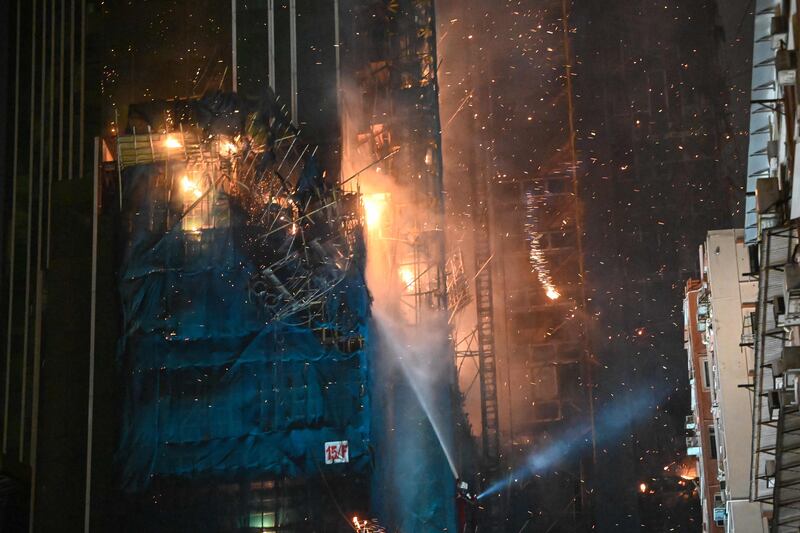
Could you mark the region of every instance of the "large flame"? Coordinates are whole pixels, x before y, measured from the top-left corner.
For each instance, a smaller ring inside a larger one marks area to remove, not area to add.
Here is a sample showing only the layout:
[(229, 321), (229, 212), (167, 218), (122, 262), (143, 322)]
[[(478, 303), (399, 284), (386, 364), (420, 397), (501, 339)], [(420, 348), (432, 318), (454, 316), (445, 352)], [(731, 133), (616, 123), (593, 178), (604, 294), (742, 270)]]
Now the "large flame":
[(203, 192), (201, 188), (197, 182), (189, 177), (188, 175), (183, 175), (180, 182), (182, 190), (185, 194), (190, 195), (195, 199), (198, 199), (202, 196)]
[(380, 226), (383, 215), (388, 205), (388, 194), (384, 193), (362, 194), (362, 202), (364, 209), (364, 213), (366, 225), (369, 231), (377, 230)]
[(177, 137), (173, 135), (168, 135), (164, 142), (164, 146), (169, 149), (178, 149), (183, 147), (183, 145)]
[(398, 270), (398, 274), (400, 279), (404, 286), (404, 290), (409, 293), (414, 292), (415, 276), (413, 268), (411, 265), (403, 265)]

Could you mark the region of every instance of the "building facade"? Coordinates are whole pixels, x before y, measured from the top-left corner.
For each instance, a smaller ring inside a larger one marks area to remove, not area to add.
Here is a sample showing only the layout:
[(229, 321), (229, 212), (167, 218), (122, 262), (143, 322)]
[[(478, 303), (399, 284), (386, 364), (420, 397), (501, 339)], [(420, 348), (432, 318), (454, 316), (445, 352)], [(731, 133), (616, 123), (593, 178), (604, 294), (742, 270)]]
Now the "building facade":
[(715, 440), (716, 432), (711, 407), (711, 394), (712, 372), (704, 335), (707, 325), (705, 321), (708, 314), (708, 300), (703, 295), (703, 281), (690, 279), (687, 283), (684, 304), (684, 340), (687, 353), (691, 392), (691, 414), (686, 417), (687, 441), (687, 455), (696, 457), (699, 482), (698, 492), (702, 507), (703, 532), (719, 533), (724, 532), (723, 522), (717, 511), (721, 499), (719, 479), (717, 473), (717, 448)]
[(755, 26), (750, 124), (750, 135), (745, 222), (745, 239), (749, 248), (750, 270), (759, 283), (756, 308), (747, 327), (754, 332), (752, 452), (749, 495), (751, 500), (763, 503), (763, 510), (773, 532), (796, 531), (800, 522), (800, 440), (797, 435), (800, 424), (797, 390), (798, 346), (800, 338), (800, 322), (798, 315), (798, 264), (798, 219), (800, 215), (800, 182), (794, 174), (800, 171), (797, 147), (797, 28), (798, 2), (764, 0), (755, 3)]
[[(363, 281), (364, 244), (359, 238), (359, 206), (353, 180), (346, 192), (333, 186), (341, 177), (344, 137), (363, 135), (368, 157), (402, 154), (383, 166), (388, 176), (407, 180), (419, 204), (442, 208), (434, 2), (394, 2), (388, 6), (339, 1), (154, 2), (146, 7), (79, 0), (62, 1), (9, 2), (2, 7), (9, 42), (2, 100), (6, 106), (2, 223), (3, 424), (0, 478), (0, 531), (224, 530), (229, 531), (344, 531), (377, 528), (362, 519), (379, 515), (398, 527), (454, 529), (456, 465), (449, 465), (437, 436), (447, 442), (458, 405), (453, 399), (451, 353), (443, 349), (440, 362), (450, 378), (436, 383), (447, 426), (435, 432), (408, 382), (392, 364), (392, 385), (380, 380), (382, 409), (395, 409), (392, 417), (375, 416), (371, 401), (383, 348), (366, 340), (371, 307)], [(406, 255), (428, 253), (424, 276), (415, 276), (408, 297), (439, 311), (445, 300), (439, 221), (423, 219)], [(352, 131), (342, 132), (341, 96), (345, 78), (366, 101), (381, 100)], [(357, 317), (343, 337), (334, 325), (352, 305)], [(314, 225), (319, 238), (303, 240), (304, 223)], [(326, 289), (314, 285), (335, 271), (337, 280)], [(249, 185), (255, 203), (234, 200)], [(276, 266), (260, 260), (275, 252), (285, 254)], [(385, 431), (383, 446), (374, 446), (378, 426)], [(251, 230), (273, 220), (259, 238)], [(376, 447), (390, 452), (375, 460)], [(378, 133), (375, 123), (391, 125)]]
[(726, 531), (766, 531), (760, 505), (749, 500), (749, 472), (752, 396), (746, 386), (751, 382), (752, 351), (748, 335), (743, 335), (742, 326), (754, 312), (757, 286), (749, 272), (749, 258), (742, 230), (710, 231), (701, 250), (700, 270), (703, 276), (701, 282), (690, 282), (685, 302), (685, 321), (688, 327), (690, 357), (693, 361), (692, 380), (694, 407), (694, 435), (687, 437), (687, 453), (698, 455), (702, 501), (704, 508), (704, 526), (723, 525)]

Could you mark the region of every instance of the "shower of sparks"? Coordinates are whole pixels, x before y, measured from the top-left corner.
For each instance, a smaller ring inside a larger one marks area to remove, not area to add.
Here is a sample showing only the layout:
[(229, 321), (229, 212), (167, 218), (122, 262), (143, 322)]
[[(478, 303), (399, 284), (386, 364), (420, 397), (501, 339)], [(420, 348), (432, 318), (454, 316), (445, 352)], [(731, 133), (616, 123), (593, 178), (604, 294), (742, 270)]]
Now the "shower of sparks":
[(542, 247), (541, 242), (543, 234), (537, 231), (538, 221), (537, 210), (538, 208), (536, 196), (530, 191), (526, 191), (526, 220), (525, 227), (529, 242), (529, 258), (532, 270), (536, 274), (539, 281), (545, 290), (546, 296), (551, 300), (557, 300), (561, 295), (555, 286), (552, 279), (549, 266)]

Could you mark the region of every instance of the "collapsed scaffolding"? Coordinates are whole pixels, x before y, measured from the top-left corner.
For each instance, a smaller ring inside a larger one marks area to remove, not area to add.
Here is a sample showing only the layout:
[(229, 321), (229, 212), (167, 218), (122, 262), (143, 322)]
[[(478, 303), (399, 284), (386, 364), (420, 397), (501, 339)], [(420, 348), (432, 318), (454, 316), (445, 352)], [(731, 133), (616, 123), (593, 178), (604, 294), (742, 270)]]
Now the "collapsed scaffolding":
[[(139, 496), (138, 505), (148, 504), (148, 494), (158, 494), (162, 501), (180, 502), (181, 512), (162, 504), (159, 520), (221, 528), (280, 527), (286, 531), (300, 531), (304, 523), (338, 523), (336, 495), (312, 490), (306, 480), (331, 477), (349, 490), (337, 497), (349, 499), (348, 508), (368, 510), (367, 474), (370, 468), (370, 404), (365, 346), (370, 299), (365, 284), (361, 209), (357, 191), (344, 191), (320, 166), (314, 148), (305, 143), (271, 92), (256, 103), (229, 94), (215, 93), (199, 98), (130, 106), (128, 133), (111, 140), (116, 164), (123, 237), (119, 276), (124, 331), (118, 351), (124, 392), (118, 460), (121, 489)], [(209, 486), (217, 487), (219, 506), (204, 504)], [(337, 446), (329, 464), (322, 450)]]

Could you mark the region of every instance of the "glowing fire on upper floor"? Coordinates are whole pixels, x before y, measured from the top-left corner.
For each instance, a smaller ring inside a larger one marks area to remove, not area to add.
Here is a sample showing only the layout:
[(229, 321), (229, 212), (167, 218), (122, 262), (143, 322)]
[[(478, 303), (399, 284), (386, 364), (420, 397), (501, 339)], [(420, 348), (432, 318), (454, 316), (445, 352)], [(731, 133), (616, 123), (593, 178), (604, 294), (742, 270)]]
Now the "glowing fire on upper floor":
[(385, 193), (362, 194), (362, 203), (364, 210), (365, 223), (369, 231), (377, 230), (380, 226), (386, 210), (388, 206), (389, 195)]

